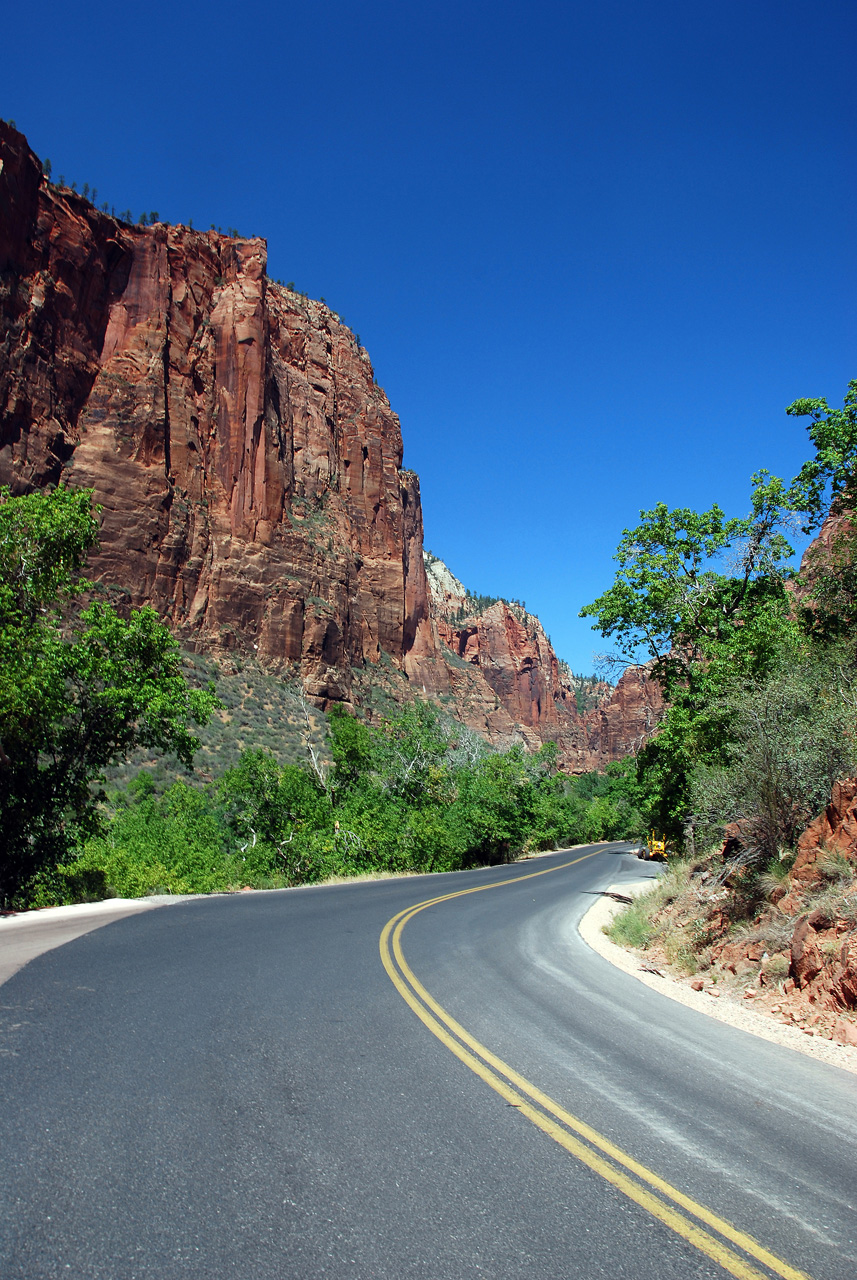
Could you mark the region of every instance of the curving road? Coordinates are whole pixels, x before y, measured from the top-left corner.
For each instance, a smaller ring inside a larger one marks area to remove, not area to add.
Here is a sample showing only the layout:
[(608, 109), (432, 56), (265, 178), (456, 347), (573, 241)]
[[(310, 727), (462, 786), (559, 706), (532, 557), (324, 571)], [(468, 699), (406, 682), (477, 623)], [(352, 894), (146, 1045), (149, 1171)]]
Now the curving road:
[(100, 1280), (385, 1278), (431, 1280), (625, 1277), (646, 1280), (716, 1277), (852, 1280), (857, 1273), (857, 1131), (854, 1077), (706, 1018), (651, 991), (595, 955), (579, 938), (575, 924), (605, 884), (640, 877), (642, 865), (615, 846), (470, 873), (189, 901), (115, 922), (34, 960), (0, 988), (0, 1276), (7, 1280), (65, 1277)]

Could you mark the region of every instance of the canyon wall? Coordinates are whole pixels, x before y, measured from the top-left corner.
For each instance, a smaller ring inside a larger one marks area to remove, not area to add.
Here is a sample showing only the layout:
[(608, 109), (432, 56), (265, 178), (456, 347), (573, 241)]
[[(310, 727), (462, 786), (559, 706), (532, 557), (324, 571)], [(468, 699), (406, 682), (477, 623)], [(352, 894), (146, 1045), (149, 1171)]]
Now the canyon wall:
[(133, 226), (100, 212), (81, 196), (48, 182), (22, 134), (0, 122), (0, 482), (16, 493), (61, 483), (93, 488), (102, 512), (101, 545), (89, 571), (122, 606), (151, 603), (190, 650), (251, 651), (269, 667), (298, 676), (315, 704), (352, 703), (382, 667), (401, 697), (423, 692), (496, 743), (558, 741), (567, 769), (598, 768), (636, 743), (657, 698), (643, 675), (583, 714), (537, 619), (501, 601), (465, 626), (453, 626), (429, 588), (423, 554), (423, 531), (418, 478), (403, 468), (401, 426), (353, 334), (328, 307), (271, 282), (266, 273), (266, 243), (166, 225)]
[(354, 336), (327, 307), (271, 283), (266, 276), (266, 244), (164, 225), (134, 228), (98, 212), (81, 197), (47, 182), (21, 134), (0, 125), (0, 199), (4, 220), (0, 251), (0, 309), (4, 339), (0, 372), (0, 481), (16, 492), (61, 482), (94, 488), (102, 513), (101, 547), (91, 574), (133, 604), (150, 601), (190, 648), (251, 647), (264, 662), (299, 667), (307, 692), (317, 700), (349, 700), (352, 667), (377, 663), (385, 650), (407, 675), (445, 688), (430, 616), (422, 552), (422, 520), (417, 476), (402, 469), (401, 427)]

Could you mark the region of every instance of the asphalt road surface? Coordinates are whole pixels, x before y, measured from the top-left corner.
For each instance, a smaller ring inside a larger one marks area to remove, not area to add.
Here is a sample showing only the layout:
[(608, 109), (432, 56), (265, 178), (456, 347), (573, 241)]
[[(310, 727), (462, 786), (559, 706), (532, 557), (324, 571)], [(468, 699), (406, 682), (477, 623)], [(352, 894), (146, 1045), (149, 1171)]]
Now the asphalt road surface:
[(616, 848), (580, 850), (507, 867), (441, 876), (195, 900), (117, 921), (32, 961), (0, 988), (0, 1276), (5, 1280), (79, 1277), (83, 1280), (420, 1278), (696, 1280), (705, 1277), (853, 1280), (857, 1273), (857, 1090), (853, 1076), (733, 1029), (660, 996), (595, 955), (579, 938), (575, 925), (601, 887), (641, 875), (642, 864)]

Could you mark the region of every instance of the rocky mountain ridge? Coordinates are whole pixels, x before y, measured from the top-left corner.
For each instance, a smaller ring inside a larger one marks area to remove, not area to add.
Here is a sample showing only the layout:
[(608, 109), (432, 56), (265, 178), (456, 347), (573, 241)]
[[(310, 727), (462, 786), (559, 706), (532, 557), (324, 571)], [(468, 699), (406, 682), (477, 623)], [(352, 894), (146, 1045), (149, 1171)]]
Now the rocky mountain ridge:
[(106, 215), (73, 191), (50, 183), (22, 134), (0, 123), (0, 482), (16, 492), (63, 483), (93, 488), (102, 510), (101, 545), (90, 574), (125, 605), (153, 604), (190, 650), (215, 653), (251, 652), (270, 669), (297, 675), (314, 704), (366, 705), (365, 690), (381, 680), (398, 700), (424, 693), (498, 746), (520, 739), (532, 748), (554, 739), (568, 770), (599, 768), (637, 746), (653, 730), (661, 704), (657, 687), (634, 668), (584, 714), (537, 618), (500, 600), (477, 616), (468, 616), (466, 596), (455, 621), (441, 598), (462, 586), (454, 579), (441, 590), (427, 575), (418, 477), (404, 468), (400, 422), (376, 381), (369, 356), (334, 311), (268, 279), (266, 243), (168, 225), (135, 226)]
[[(520, 737), (532, 748), (546, 741), (556, 741), (566, 767), (575, 773), (604, 768), (609, 762), (635, 752), (653, 733), (664, 707), (658, 684), (648, 679), (644, 668), (630, 667), (614, 688), (602, 680), (591, 683), (583, 709), (579, 704), (580, 682), (557, 657), (539, 619), (519, 603), (470, 595), (442, 561), (429, 553), (425, 558), (433, 615), (449, 668), (454, 697), (463, 719), (477, 729), (481, 720), (494, 733), (511, 733), (505, 718), (510, 717)], [(493, 693), (494, 709), (489, 704)]]

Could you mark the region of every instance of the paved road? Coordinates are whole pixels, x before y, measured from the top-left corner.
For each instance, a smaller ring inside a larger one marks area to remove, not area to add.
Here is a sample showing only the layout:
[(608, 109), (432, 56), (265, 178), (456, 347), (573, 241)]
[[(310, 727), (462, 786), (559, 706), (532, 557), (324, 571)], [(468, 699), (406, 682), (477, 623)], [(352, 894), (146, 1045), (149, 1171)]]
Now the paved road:
[[(34, 960), (0, 988), (0, 1275), (6, 1280), (76, 1277), (106, 1280), (370, 1278), (433, 1280), (627, 1277), (636, 1280), (811, 1275), (816, 1280), (852, 1280), (857, 1273), (855, 1080), (850, 1075), (705, 1019), (617, 971), (581, 943), (574, 926), (600, 887), (639, 876), (642, 864), (614, 849), (566, 865), (586, 850), (484, 872), (192, 901), (118, 921)], [(384, 926), (418, 901), (495, 884), (498, 888), (453, 897), (421, 911), (386, 933), (386, 973), (378, 947)]]

